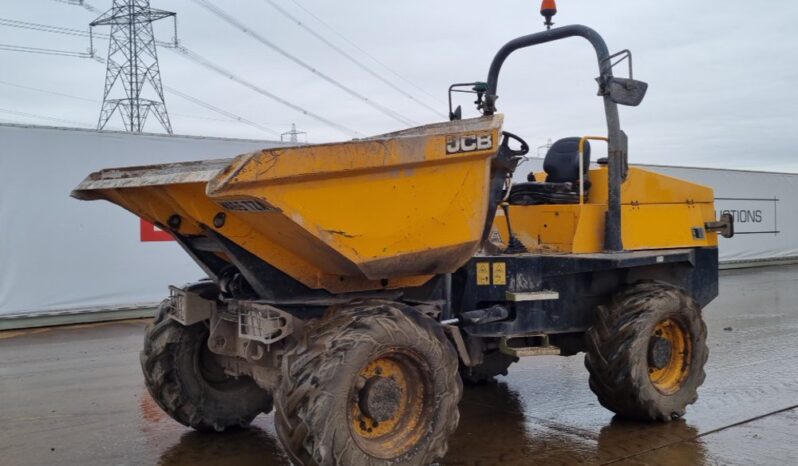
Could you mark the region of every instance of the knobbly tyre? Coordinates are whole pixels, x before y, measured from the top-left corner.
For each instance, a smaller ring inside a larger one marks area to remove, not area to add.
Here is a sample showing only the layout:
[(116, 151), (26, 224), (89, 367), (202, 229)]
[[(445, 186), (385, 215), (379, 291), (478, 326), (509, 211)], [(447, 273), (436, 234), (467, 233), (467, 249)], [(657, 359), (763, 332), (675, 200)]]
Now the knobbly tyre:
[[(160, 407), (178, 422), (201, 431), (221, 431), (249, 424), (257, 415), (274, 410), (277, 434), (294, 463), (304, 465), (425, 465), (446, 454), (447, 440), (458, 424), (462, 382), (482, 382), (504, 373), (519, 357), (545, 354), (574, 355), (584, 351), (591, 387), (603, 406), (626, 418), (658, 422), (679, 418), (696, 399), (708, 353), (701, 311), (717, 294), (718, 234), (733, 234), (731, 218), (715, 219), (712, 189), (627, 165), (627, 137), (621, 129), (617, 105), (639, 105), (648, 85), (632, 78), (631, 53), (610, 54), (600, 34), (581, 24), (550, 29), (555, 7), (547, 0), (543, 9), (549, 30), (510, 40), (493, 59), (487, 81), (450, 87), (450, 121), (349, 142), (264, 150), (230, 159), (104, 170), (90, 175), (71, 194), (78, 199), (106, 199), (167, 230), (208, 275), (208, 279), (171, 290), (146, 333), (141, 363), (149, 392)], [(530, 173), (526, 183), (509, 182), (529, 148), (521, 138), (502, 130), (503, 116), (496, 111), (498, 79), (504, 59), (519, 49), (572, 37), (582, 37), (595, 49), (599, 71), (598, 89), (606, 114), (608, 136), (565, 138), (550, 146), (542, 173)], [(462, 109), (451, 110), (452, 92), (475, 92), (481, 117), (461, 120)], [(608, 154), (591, 166), (590, 139), (606, 141)], [(613, 66), (628, 58), (629, 78), (614, 77)]]

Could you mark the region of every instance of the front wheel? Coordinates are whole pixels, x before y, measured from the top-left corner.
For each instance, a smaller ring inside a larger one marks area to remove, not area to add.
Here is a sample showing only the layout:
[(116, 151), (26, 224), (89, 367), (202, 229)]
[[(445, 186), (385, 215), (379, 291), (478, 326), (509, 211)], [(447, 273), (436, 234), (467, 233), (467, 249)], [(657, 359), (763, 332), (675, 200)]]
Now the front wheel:
[(459, 418), (458, 404), (462, 393), (462, 384), (458, 375), (458, 356), (437, 322), (412, 308), (397, 302), (367, 302), (336, 309), (308, 328), (304, 340), (284, 356), (281, 383), (275, 395), (275, 427), (283, 445), (297, 465), (420, 465), (429, 463), (445, 454), (448, 438), (457, 426)]
[(641, 282), (623, 290), (613, 297), (609, 304), (598, 308), (595, 322), (586, 335), (587, 351), (584, 364), (590, 373), (590, 387), (604, 407), (625, 418), (639, 420), (666, 421), (683, 417), (687, 406), (697, 400), (697, 389), (705, 380), (704, 366), (707, 359), (706, 330), (698, 304), (682, 290), (669, 284), (657, 282)]

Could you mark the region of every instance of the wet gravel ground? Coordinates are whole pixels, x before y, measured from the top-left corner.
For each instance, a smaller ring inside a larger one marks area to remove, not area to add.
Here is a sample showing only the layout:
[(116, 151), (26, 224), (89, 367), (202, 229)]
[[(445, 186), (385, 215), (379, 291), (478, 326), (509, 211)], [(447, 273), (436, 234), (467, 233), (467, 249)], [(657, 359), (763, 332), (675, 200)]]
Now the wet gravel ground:
[[(511, 367), (509, 375), (496, 383), (467, 388), (461, 406), (462, 417), (444, 465), (563, 465), (586, 464), (659, 465), (798, 465), (798, 265), (724, 272), (721, 281), (721, 296), (704, 311), (709, 330), (710, 357), (699, 399), (682, 421), (652, 425), (618, 421), (598, 404), (588, 387), (582, 356), (528, 358)], [(288, 464), (274, 433), (271, 415), (257, 417), (251, 429), (226, 434), (198, 434), (166, 417), (150, 398), (143, 385), (138, 359), (145, 322), (123, 322), (0, 333), (0, 465), (283, 465)]]

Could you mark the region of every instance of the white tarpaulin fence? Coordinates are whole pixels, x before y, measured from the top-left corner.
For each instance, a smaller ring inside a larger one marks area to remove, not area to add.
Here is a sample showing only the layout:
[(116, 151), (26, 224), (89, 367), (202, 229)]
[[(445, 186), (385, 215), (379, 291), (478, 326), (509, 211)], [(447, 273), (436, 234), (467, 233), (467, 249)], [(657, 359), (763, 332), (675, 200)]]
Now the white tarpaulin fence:
[[(117, 307), (156, 303), (167, 294), (167, 285), (185, 283), (202, 277), (202, 272), (175, 242), (158, 241), (160, 235), (131, 214), (107, 202), (81, 202), (69, 197), (69, 193), (88, 173), (102, 168), (227, 157), (279, 144), (273, 142), (133, 134), (8, 125), (0, 125), (0, 295), (0, 315), (76, 309)], [(715, 187), (718, 209), (734, 214), (738, 234), (730, 240), (721, 239), (721, 259), (726, 262), (798, 257), (798, 211), (793, 204), (798, 197), (798, 175), (667, 167), (649, 167), (666, 174)], [(534, 160), (522, 166), (523, 175), (530, 170), (540, 170), (541, 160)]]
[(175, 242), (142, 241), (142, 229), (139, 219), (123, 209), (104, 201), (83, 202), (69, 197), (71, 190), (91, 172), (103, 168), (228, 157), (281, 144), (263, 141), (136, 134), (8, 125), (0, 125), (0, 315), (102, 307), (117, 307), (158, 302), (167, 295), (167, 284), (181, 284), (201, 278), (203, 273)]

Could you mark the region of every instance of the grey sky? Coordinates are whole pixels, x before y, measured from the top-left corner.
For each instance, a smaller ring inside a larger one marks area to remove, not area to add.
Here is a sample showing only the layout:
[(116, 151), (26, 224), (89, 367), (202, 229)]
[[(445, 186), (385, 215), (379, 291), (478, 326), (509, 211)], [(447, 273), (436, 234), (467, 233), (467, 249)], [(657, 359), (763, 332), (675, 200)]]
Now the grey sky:
[[(560, 0), (557, 25), (582, 23), (602, 33), (612, 51), (630, 48), (634, 54), (635, 76), (650, 83), (648, 96), (639, 108), (621, 108), (622, 125), (630, 137), (631, 157), (634, 162), (790, 171), (798, 171), (798, 87), (798, 33), (795, 29), (798, 3), (791, 1), (755, 2), (736, 0), (698, 2)], [(485, 80), (490, 60), (501, 45), (512, 38), (542, 29), (537, 0), (504, 0), (499, 2), (406, 0), (399, 2), (370, 1), (272, 0), (409, 93), (446, 114), (446, 89), (451, 82)], [(505, 128), (526, 138), (533, 147), (544, 144), (548, 138), (605, 133), (601, 101), (595, 95), (596, 62), (590, 46), (580, 39), (571, 39), (517, 53), (506, 64), (500, 82), (498, 108), (506, 115)], [(152, 0), (152, 7), (177, 11), (180, 40), (184, 45), (254, 83), (286, 99), (366, 135), (399, 129), (401, 124), (325, 82), (202, 9), (192, 0)], [(91, 60), (0, 51), (0, 109), (39, 115), (96, 125), (103, 85), (105, 66)], [(422, 124), (442, 118), (366, 73), (278, 13), (266, 0), (230, 0), (213, 2), (269, 40), (383, 106)], [(160, 49), (163, 84), (283, 133), (293, 121), (314, 142), (343, 139), (348, 136), (192, 63), (173, 51)], [(270, 139), (272, 135), (230, 120), (169, 93), (167, 103), (175, 133)], [(1, 0), (0, 18), (82, 29), (96, 16), (80, 7), (51, 0)], [(0, 26), (0, 43), (81, 52), (88, 48), (88, 39)], [(299, 3), (436, 99), (401, 80), (340, 39), (297, 7)], [(67, 125), (48, 121), (0, 111), (1, 121)], [(18, 88), (4, 83), (28, 86), (88, 99), (83, 100)], [(171, 40), (171, 24), (156, 26), (158, 39)], [(88, 0), (90, 4), (105, 11), (110, 0)], [(466, 115), (475, 115), (468, 99), (462, 100)], [(104, 57), (108, 43), (100, 40), (95, 46)], [(153, 118), (147, 129), (160, 131)], [(118, 118), (108, 128), (121, 128)]]

